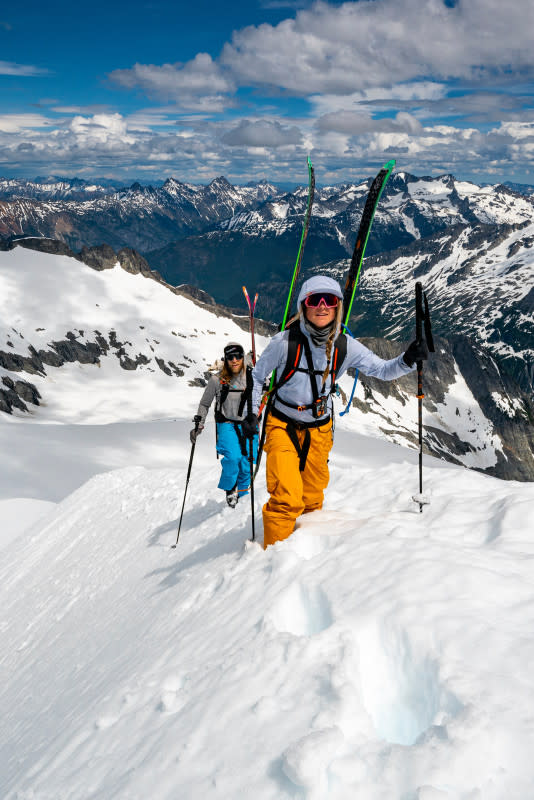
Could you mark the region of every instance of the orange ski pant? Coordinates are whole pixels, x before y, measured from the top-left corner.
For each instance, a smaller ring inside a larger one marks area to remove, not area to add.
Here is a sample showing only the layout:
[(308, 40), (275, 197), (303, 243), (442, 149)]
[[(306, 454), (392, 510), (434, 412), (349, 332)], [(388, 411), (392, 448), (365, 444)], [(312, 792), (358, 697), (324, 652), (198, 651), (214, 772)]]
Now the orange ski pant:
[[(323, 426), (309, 429), (310, 435), (310, 445), (305, 468), (301, 473), (299, 469), (299, 456), (286, 431), (286, 423), (269, 415), (267, 422), (265, 449), (266, 455), (266, 473), (267, 487), (270, 497), (263, 509), (264, 539), (264, 548), (289, 537), (293, 531), (296, 519), (302, 514), (321, 508), (323, 503), (325, 489), (329, 481), (328, 457), (333, 443), (332, 424), (331, 420)], [(305, 430), (296, 430), (301, 447), (305, 436)]]

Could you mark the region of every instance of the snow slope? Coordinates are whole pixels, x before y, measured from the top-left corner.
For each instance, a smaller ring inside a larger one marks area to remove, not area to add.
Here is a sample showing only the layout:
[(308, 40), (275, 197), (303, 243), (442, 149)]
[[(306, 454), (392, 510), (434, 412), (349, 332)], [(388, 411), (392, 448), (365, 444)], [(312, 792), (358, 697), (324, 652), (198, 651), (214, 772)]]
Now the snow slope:
[[(7, 800), (176, 800), (249, 797), (257, 800), (365, 798), (495, 800), (531, 797), (534, 779), (531, 751), (533, 731), (534, 588), (530, 574), (534, 548), (527, 521), (534, 511), (534, 486), (500, 481), (429, 459), (425, 464), (425, 486), (433, 500), (421, 515), (410, 498), (416, 483), (416, 453), (349, 433), (337, 440), (325, 509), (303, 518), (292, 538), (264, 552), (257, 544), (244, 544), (250, 532), (250, 506), (245, 502), (232, 512), (214, 489), (218, 470), (209, 442), (201, 438), (178, 548), (172, 551), (182, 496), (188, 447), (181, 447), (179, 468), (150, 469), (134, 466), (94, 476), (4, 550), (0, 575), (2, 658), (0, 741), (0, 795)], [(261, 476), (257, 486), (258, 506), (266, 497)]]

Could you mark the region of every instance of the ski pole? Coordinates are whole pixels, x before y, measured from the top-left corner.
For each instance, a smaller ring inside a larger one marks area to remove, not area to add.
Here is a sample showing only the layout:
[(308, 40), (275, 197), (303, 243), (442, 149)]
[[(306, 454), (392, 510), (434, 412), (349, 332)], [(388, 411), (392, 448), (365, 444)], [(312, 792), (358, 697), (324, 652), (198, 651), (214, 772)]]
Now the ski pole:
[[(435, 352), (431, 329), (429, 309), (427, 297), (420, 282), (416, 282), (415, 289), (416, 321), (416, 340), (419, 344), (425, 339), (429, 352)], [(419, 496), (413, 498), (419, 505), (419, 511), (422, 513), (424, 503), (423, 494), (422, 468), (423, 466), (423, 424), (422, 420), (424, 392), (423, 391), (423, 360), (416, 361), (417, 373), (418, 425), (419, 459)], [(424, 336), (423, 333), (423, 322), (424, 324)]]
[[(255, 542), (255, 514), (254, 491), (254, 455), (253, 451), (254, 437), (249, 438), (249, 456), (250, 478), (251, 515), (252, 535), (251, 540)], [(247, 371), (247, 382), (248, 386), (247, 407), (248, 415), (252, 415), (252, 395), (253, 383), (250, 367)]]
[(254, 491), (254, 462), (253, 447), (254, 439), (252, 438), (249, 440), (250, 444), (249, 456), (250, 472), (250, 486), (251, 508), (251, 515), (252, 535), (251, 540), (255, 542), (255, 514)]
[[(196, 442), (196, 435), (192, 444), (188, 468), (183, 501), (177, 534), (176, 542), (172, 545), (171, 549), (176, 548), (178, 543), (182, 521), (184, 510), (187, 490), (190, 477)], [(195, 434), (198, 434), (198, 429), (202, 418), (198, 415), (194, 416), (195, 428)]]

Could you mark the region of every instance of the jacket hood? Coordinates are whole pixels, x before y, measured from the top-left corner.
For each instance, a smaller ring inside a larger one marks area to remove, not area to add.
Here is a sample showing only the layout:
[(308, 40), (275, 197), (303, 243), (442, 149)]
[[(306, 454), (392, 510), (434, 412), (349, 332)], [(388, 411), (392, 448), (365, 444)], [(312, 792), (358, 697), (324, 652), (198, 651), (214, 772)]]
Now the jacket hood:
[(327, 292), (333, 294), (343, 300), (343, 295), (340, 286), (336, 280), (323, 275), (316, 275), (304, 282), (300, 290), (297, 302), (299, 310), (307, 295), (320, 292)]

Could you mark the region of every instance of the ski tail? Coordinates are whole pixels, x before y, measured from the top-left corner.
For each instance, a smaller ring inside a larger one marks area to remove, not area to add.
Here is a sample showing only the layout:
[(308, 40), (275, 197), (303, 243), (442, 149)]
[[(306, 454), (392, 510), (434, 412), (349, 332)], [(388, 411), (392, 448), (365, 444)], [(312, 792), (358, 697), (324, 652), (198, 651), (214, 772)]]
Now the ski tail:
[(256, 363), (255, 336), (254, 327), (254, 316), (256, 305), (258, 298), (258, 293), (255, 294), (255, 297), (252, 303), (249, 296), (245, 285), (242, 289), (248, 306), (249, 312), (250, 331), (251, 335), (252, 357), (253, 364), (254, 366)]
[(281, 326), (281, 330), (284, 330), (290, 310), (296, 284), (299, 274), (306, 240), (308, 233), (314, 197), (315, 187), (315, 180), (314, 169), (310, 157), (307, 160), (309, 179), (307, 205), (297, 257), (291, 281)]
[(376, 209), (385, 186), (395, 166), (395, 160), (391, 160), (385, 164), (373, 180), (367, 197), (358, 232), (350, 266), (345, 283), (343, 301), (345, 318), (344, 323), (348, 325), (355, 293), (357, 287), (363, 260)]

